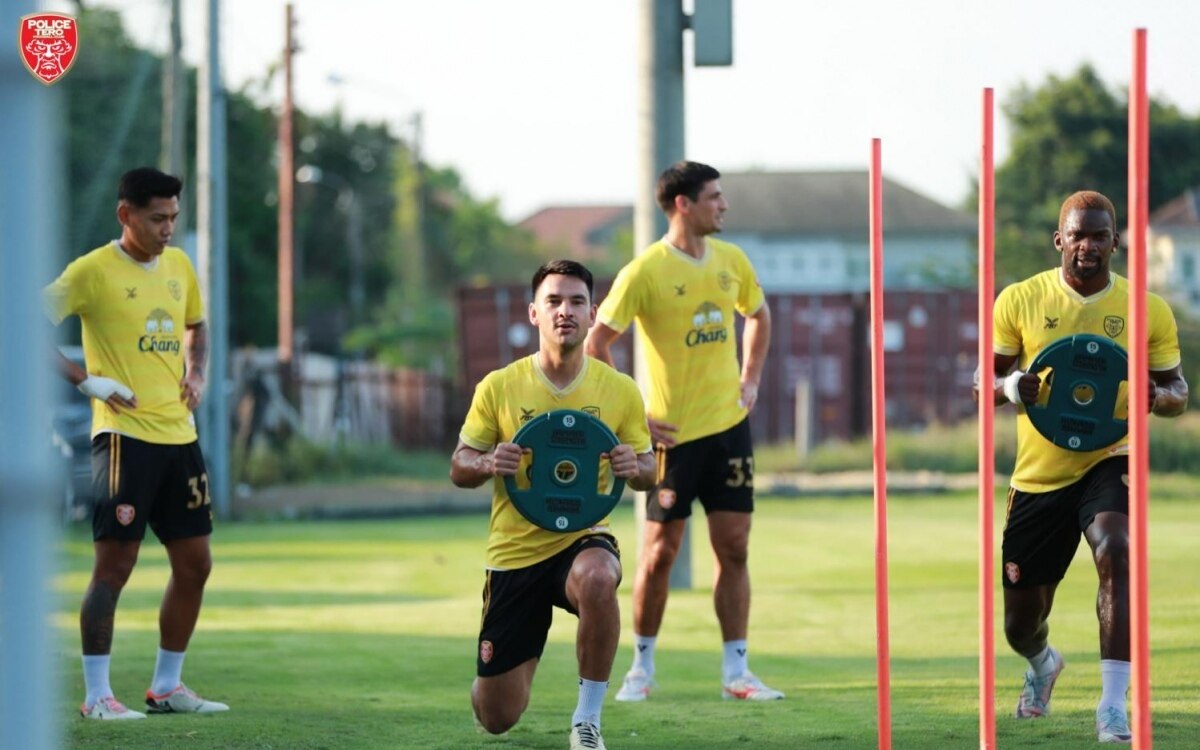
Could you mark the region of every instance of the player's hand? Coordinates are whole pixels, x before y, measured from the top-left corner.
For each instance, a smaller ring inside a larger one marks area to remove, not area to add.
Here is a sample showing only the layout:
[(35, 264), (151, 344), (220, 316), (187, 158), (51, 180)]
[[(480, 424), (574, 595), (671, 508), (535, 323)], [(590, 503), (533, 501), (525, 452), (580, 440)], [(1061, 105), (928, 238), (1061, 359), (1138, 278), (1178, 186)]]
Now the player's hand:
[(608, 458), (614, 477), (627, 480), (636, 477), (639, 473), (637, 454), (629, 444), (619, 444), (606, 453), (601, 454), (602, 458)]
[(524, 451), (520, 446), (514, 443), (499, 443), (492, 452), (492, 474), (496, 476), (516, 476)]
[(205, 385), (205, 380), (203, 376), (199, 371), (187, 373), (180, 382), (181, 392), (180, 400), (185, 402), (189, 411), (195, 411), (199, 404), (202, 398)]
[(1025, 373), (1019, 380), (1017, 385), (1020, 396), (1022, 402), (1028, 405), (1037, 403), (1039, 393), (1041, 388), (1041, 380), (1036, 373)]
[(133, 391), (125, 385), (113, 379), (93, 375), (89, 375), (77, 385), (78, 390), (91, 399), (95, 399), (105, 402), (113, 411), (118, 413), (123, 409), (133, 409), (138, 405)]
[(748, 411), (752, 411), (757, 401), (759, 388), (757, 384), (749, 382), (741, 382), (740, 387), (740, 391), (739, 406), (745, 407)]
[(676, 425), (647, 416), (647, 421), (652, 440), (657, 445), (661, 445), (666, 448), (672, 448), (677, 444), (674, 435), (679, 429)]
[(1157, 384), (1153, 380), (1149, 380), (1148, 385), (1149, 390), (1148, 397), (1148, 412), (1153, 414), (1154, 407), (1158, 392)]

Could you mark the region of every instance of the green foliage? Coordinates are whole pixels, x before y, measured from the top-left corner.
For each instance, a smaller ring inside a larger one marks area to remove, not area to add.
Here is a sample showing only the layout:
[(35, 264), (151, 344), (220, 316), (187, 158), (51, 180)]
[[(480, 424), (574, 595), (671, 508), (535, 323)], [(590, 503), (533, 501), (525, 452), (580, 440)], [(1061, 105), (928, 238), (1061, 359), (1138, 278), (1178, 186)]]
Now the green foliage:
[[(978, 425), (972, 420), (953, 426), (935, 425), (920, 431), (889, 431), (887, 438), (887, 469), (907, 471), (937, 471), (949, 473), (968, 473), (977, 471)], [(798, 457), (791, 445), (783, 444), (756, 448), (756, 467), (759, 472), (801, 471), (819, 473), (849, 471), (869, 471), (872, 467), (872, 448), (870, 436), (853, 441), (831, 441), (818, 446), (804, 458)], [(1178, 418), (1152, 417), (1150, 421), (1150, 468), (1156, 472), (1191, 472), (1200, 462), (1200, 413), (1190, 412)], [(997, 411), (995, 434), (995, 470), (1002, 474), (1010, 474), (1015, 463), (1015, 421), (1011, 409), (1002, 408)]]
[[(1117, 210), (1119, 230), (1126, 221), (1127, 179), (1127, 130), (1126, 93), (1109, 90), (1090, 65), (1084, 65), (1069, 77), (1050, 76), (1038, 87), (1022, 85), (1011, 95), (1002, 108), (1011, 129), (1010, 154), (996, 169), (996, 250), (998, 287), (1059, 264), (1052, 242), (1062, 200), (1079, 189), (1096, 189), (1111, 198)], [(1151, 113), (1149, 194), (1152, 210), (1200, 182), (1200, 118), (1186, 116), (1175, 105), (1151, 99)], [(973, 209), (978, 198), (975, 189), (964, 205)]]
[(293, 437), (281, 446), (273, 446), (267, 441), (258, 442), (248, 455), (241, 451), (234, 451), (232, 472), (239, 482), (255, 487), (316, 482), (358, 481), (365, 478), (383, 476), (400, 476), (444, 482), (449, 470), (449, 458), (445, 453), (432, 451), (404, 452), (385, 445), (369, 445), (349, 443), (325, 446), (316, 444), (299, 437)]

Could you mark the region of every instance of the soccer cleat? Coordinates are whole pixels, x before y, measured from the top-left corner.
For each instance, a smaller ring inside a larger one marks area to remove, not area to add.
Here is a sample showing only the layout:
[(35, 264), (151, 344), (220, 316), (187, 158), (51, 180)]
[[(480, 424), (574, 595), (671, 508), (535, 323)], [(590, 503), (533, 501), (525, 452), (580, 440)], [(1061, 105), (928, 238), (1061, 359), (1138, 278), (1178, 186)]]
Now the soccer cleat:
[(582, 722), (573, 727), (570, 734), (570, 750), (607, 750), (600, 734), (598, 727), (590, 723)]
[(1043, 678), (1038, 678), (1032, 669), (1026, 671), (1024, 685), (1018, 701), (1015, 713), (1016, 718), (1025, 719), (1041, 717), (1050, 714), (1050, 703), (1052, 690), (1058, 677), (1065, 667), (1065, 663), (1060, 653), (1056, 649), (1050, 648), (1051, 656), (1055, 663), (1055, 667), (1051, 674)]
[(1118, 708), (1110, 706), (1102, 711), (1097, 717), (1098, 742), (1103, 743), (1120, 743), (1124, 744), (1131, 743), (1132, 736), (1126, 714)]
[(768, 687), (759, 679), (750, 672), (746, 672), (741, 676), (732, 680), (723, 686), (722, 697), (727, 700), (744, 700), (757, 701), (778, 700), (785, 697), (782, 692)]
[(178, 687), (168, 693), (157, 695), (148, 690), (146, 694), (146, 703), (148, 707), (148, 713), (162, 714), (167, 713), (215, 713), (229, 710), (228, 705), (218, 702), (205, 700), (181, 683)]
[(108, 696), (99, 699), (90, 706), (85, 704), (81, 706), (80, 712), (84, 719), (101, 720), (126, 720), (145, 719), (146, 715), (140, 712), (129, 709), (112, 696)]
[(615, 701), (626, 702), (638, 702), (646, 700), (651, 690), (656, 684), (651, 676), (641, 669), (632, 669), (626, 675), (622, 685), (615, 697)]

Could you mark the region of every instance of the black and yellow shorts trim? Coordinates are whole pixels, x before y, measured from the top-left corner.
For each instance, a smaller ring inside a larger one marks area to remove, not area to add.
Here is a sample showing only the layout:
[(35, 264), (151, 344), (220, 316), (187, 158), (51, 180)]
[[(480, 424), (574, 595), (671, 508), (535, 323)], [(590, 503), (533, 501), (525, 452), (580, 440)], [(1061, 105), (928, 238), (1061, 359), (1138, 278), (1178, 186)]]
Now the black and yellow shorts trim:
[(1073, 484), (1046, 493), (1029, 493), (1009, 488), (1007, 519), (1002, 540), (1002, 582), (1004, 587), (1017, 589), (1057, 583), (1064, 577), (1076, 553), (1082, 534), (1100, 512), (1128, 513), (1128, 460), (1126, 456), (1116, 456), (1099, 462)]
[(660, 447), (656, 449), (659, 473), (655, 487), (647, 496), (646, 520), (663, 522), (690, 517), (693, 500), (699, 499), (707, 514), (715, 511), (754, 512), (754, 458), (749, 419), (745, 418), (742, 422), (723, 432), (686, 442), (665, 450)]
[(569, 548), (545, 560), (528, 567), (504, 571), (488, 570), (482, 594), (483, 606), (477, 653), (477, 675), (481, 677), (498, 676), (533, 658), (541, 658), (555, 606), (578, 616), (578, 612), (569, 605), (566, 594), (566, 581), (576, 557), (584, 550), (595, 547), (606, 549), (619, 559), (619, 549), (615, 538), (604, 533), (581, 537)]
[(162, 543), (177, 539), (209, 535), (212, 531), (212, 517), (207, 474), (198, 442), (176, 445), (150, 443), (117, 433), (103, 433), (94, 437), (92, 443), (93, 496), (97, 499), (93, 512), (93, 539), (142, 540), (148, 524)]

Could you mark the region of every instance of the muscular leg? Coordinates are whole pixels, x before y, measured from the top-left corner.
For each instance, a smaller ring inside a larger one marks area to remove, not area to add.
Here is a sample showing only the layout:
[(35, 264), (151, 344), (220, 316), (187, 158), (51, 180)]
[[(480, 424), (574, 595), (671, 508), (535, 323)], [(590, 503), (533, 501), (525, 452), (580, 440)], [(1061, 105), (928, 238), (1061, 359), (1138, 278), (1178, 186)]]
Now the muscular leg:
[(500, 675), (476, 678), (472, 686), (471, 697), (474, 713), (483, 729), (492, 734), (503, 733), (515, 725), (528, 705), (532, 682), (539, 660), (535, 657)]
[(204, 587), (212, 567), (209, 536), (203, 536), (172, 540), (165, 544), (171, 567), (171, 575), (162, 600), (159, 619), (160, 631), (160, 647), (168, 651), (182, 652), (186, 650), (200, 611)]
[(94, 543), (95, 558), (92, 577), (82, 603), (80, 617), (82, 652), (85, 656), (110, 654), (112, 645), (115, 611), (119, 596), (131, 573), (136, 562), (141, 541), (124, 541), (112, 539), (104, 539)]
[(715, 557), (714, 606), (721, 628), (723, 641), (745, 640), (747, 636), (751, 588), (747, 562), (748, 554), (748, 542), (751, 524), (751, 513), (716, 511), (708, 515), (709, 534)]
[(670, 571), (678, 553), (687, 522), (681, 519), (662, 523), (648, 520), (644, 524), (643, 544), (634, 581), (633, 596), (633, 616), (634, 630), (637, 635), (649, 637), (657, 636), (664, 615), (668, 594)]
[(1019, 654), (1028, 659), (1038, 655), (1047, 647), (1049, 629), (1048, 618), (1052, 608), (1057, 583), (1021, 589), (1004, 589), (1005, 624), (1005, 635), (1010, 646)]
[(606, 549), (593, 547), (582, 551), (575, 559), (566, 583), (567, 601), (580, 613), (577, 634), (577, 652), (580, 678), (604, 683), (609, 678), (620, 635), (620, 617), (616, 591), (621, 578), (620, 561)]
[(1101, 659), (1124, 661), (1130, 661), (1128, 526), (1128, 517), (1121, 512), (1099, 512), (1084, 533), (1091, 548), (1099, 579), (1097, 606)]

